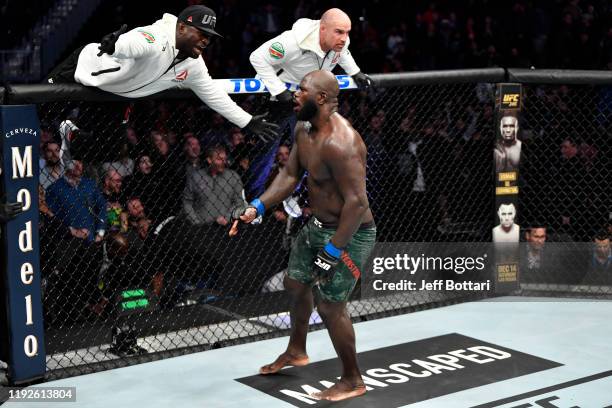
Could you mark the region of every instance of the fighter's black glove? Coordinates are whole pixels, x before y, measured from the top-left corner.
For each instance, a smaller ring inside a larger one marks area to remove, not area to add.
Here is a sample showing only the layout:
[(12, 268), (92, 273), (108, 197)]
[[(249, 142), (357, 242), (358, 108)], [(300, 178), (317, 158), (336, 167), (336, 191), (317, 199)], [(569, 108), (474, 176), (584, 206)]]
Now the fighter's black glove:
[(8, 203), (4, 202), (0, 204), (0, 222), (6, 222), (15, 218), (18, 214), (22, 212), (23, 206), (22, 202)]
[(97, 55), (99, 58), (102, 54), (106, 53), (110, 55), (113, 55), (115, 51), (115, 44), (118, 39), (120, 35), (124, 34), (127, 30), (127, 25), (123, 24), (120, 29), (114, 32), (108, 34), (103, 37), (98, 48), (100, 51)]
[(263, 215), (265, 211), (265, 208), (262, 202), (257, 198), (252, 201), (248, 205), (243, 203), (238, 206), (234, 207), (231, 214), (232, 220), (242, 221), (240, 217), (245, 214), (248, 209), (251, 208), (255, 209), (257, 212), (257, 216)]
[(267, 143), (273, 140), (278, 137), (279, 126), (277, 124), (269, 122), (266, 119), (267, 113), (261, 115), (253, 116), (250, 122), (246, 125), (244, 129), (256, 135), (259, 139), (265, 143)]
[(326, 246), (319, 251), (313, 263), (313, 272), (315, 276), (319, 277), (319, 283), (325, 284), (332, 281), (333, 278), (336, 271), (336, 267), (339, 262), (342, 250), (334, 246), (331, 241), (326, 244)]
[(368, 90), (375, 87), (375, 83), (374, 82), (368, 75), (361, 72), (359, 72), (351, 77), (353, 78), (353, 79), (357, 85), (360, 90)]
[(286, 90), (276, 96), (276, 101), (270, 101), (270, 111), (275, 119), (282, 119), (292, 114), (294, 106), (294, 102), (293, 95), (290, 90)]
[[(249, 204), (241, 204), (233, 208), (231, 214), (232, 225), (229, 232), (229, 236), (232, 237), (238, 234), (238, 225), (241, 223), (253, 224), (257, 224), (261, 222), (261, 217), (265, 212), (265, 208), (263, 203), (257, 198)], [(245, 220), (240, 217), (246, 215), (248, 209), (254, 209), (256, 213), (254, 216), (251, 211), (249, 217), (251, 219)]]

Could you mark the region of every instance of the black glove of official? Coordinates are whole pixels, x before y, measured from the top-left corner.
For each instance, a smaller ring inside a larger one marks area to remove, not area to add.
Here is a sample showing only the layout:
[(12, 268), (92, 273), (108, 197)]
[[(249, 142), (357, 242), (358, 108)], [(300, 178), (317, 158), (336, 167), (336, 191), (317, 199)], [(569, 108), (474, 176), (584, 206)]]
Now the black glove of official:
[(261, 115), (253, 116), (250, 122), (246, 125), (244, 129), (251, 132), (256, 135), (259, 139), (265, 143), (267, 143), (273, 140), (279, 136), (279, 127), (277, 124), (269, 122), (265, 119), (267, 115), (267, 113)]
[(290, 90), (286, 90), (281, 93), (277, 95), (276, 96), (277, 101), (284, 104), (289, 104), (293, 107), (293, 95)]
[(18, 214), (22, 212), (23, 206), (22, 202), (17, 202), (13, 203), (0, 203), (0, 222), (6, 222), (10, 220), (15, 218)]
[(127, 30), (127, 25), (123, 24), (120, 29), (116, 31), (106, 35), (103, 37), (98, 48), (100, 51), (97, 55), (99, 58), (102, 54), (106, 53), (110, 55), (114, 54), (115, 50), (115, 44), (118, 39), (120, 35), (124, 34)]
[(281, 93), (275, 97), (277, 101), (270, 101), (270, 111), (273, 117), (277, 120), (281, 120), (285, 117), (291, 115), (293, 111), (294, 106), (294, 102), (293, 95), (290, 90), (286, 90)]
[(339, 258), (337, 258), (328, 253), (323, 247), (318, 253), (314, 261), (313, 268), (313, 272), (315, 276), (319, 277), (320, 283), (324, 284), (332, 281), (333, 278), (336, 271), (336, 267), (339, 262)]
[(353, 78), (353, 79), (357, 85), (360, 90), (368, 90), (375, 87), (375, 83), (374, 82), (368, 75), (361, 72), (359, 72), (351, 77)]

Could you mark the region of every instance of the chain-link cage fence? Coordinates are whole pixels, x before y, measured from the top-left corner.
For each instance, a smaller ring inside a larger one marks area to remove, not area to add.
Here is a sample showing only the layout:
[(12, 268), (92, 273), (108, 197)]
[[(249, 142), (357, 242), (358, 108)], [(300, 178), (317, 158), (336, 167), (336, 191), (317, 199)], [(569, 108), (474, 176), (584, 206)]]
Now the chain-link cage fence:
[(521, 162), (520, 222), (524, 232), (521, 265), (524, 287), (533, 291), (585, 296), (590, 295), (610, 296), (612, 280), (610, 245), (612, 205), (610, 190), (611, 182), (610, 168), (612, 124), (612, 90), (610, 86), (530, 85), (523, 86), (525, 103), (522, 113), (520, 137), (523, 144)]
[[(232, 207), (255, 196), (270, 182), (286, 159), (293, 137), (285, 131), (278, 146), (266, 144), (228, 123), (198, 100), (187, 96), (182, 99), (158, 99), (116, 102), (49, 102), (37, 104), (42, 131), (41, 144), (40, 231), (48, 378), (125, 365), (131, 362), (218, 347), (236, 342), (287, 334), (289, 299), (281, 287), (292, 238), (311, 215), (305, 180), (285, 203), (269, 210), (260, 225), (241, 227), (238, 237), (228, 237)], [(493, 150), (496, 137), (494, 83), (460, 83), (380, 87), (375, 93), (341, 92), (338, 111), (353, 123), (368, 147), (367, 190), (380, 242), (490, 242), (494, 223)], [(525, 99), (519, 138), (524, 141), (520, 222), (529, 227), (546, 226), (548, 241), (569, 233), (573, 240), (592, 241), (606, 227), (605, 218), (609, 209), (610, 87), (528, 86), (524, 90)], [(347, 308), (355, 321), (484, 297), (460, 292), (406, 292), (374, 299), (363, 298), (357, 288)], [(262, 95), (237, 95), (234, 99), (249, 113), (269, 110), (268, 97)], [(568, 163), (564, 161), (566, 138), (570, 138), (577, 152)], [(267, 156), (272, 166), (261, 166)]]

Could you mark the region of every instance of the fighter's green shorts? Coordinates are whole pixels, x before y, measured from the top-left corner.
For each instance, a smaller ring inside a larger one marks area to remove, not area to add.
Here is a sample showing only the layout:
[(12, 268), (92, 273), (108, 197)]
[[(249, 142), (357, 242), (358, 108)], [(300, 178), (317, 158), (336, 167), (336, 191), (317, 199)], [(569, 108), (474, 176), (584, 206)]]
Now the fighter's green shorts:
[[(287, 273), (288, 277), (304, 284), (313, 286), (316, 282), (318, 277), (312, 272), (314, 260), (319, 250), (327, 244), (335, 232), (335, 228), (324, 228), (319, 221), (312, 217), (299, 233), (292, 246)], [(343, 302), (347, 301), (356, 284), (357, 280), (346, 265), (341, 260), (336, 267), (333, 279), (328, 283), (316, 285), (322, 300), (329, 302)], [(346, 248), (347, 254), (361, 272), (374, 245), (376, 237), (376, 228), (372, 222), (372, 226), (362, 226), (355, 233)]]

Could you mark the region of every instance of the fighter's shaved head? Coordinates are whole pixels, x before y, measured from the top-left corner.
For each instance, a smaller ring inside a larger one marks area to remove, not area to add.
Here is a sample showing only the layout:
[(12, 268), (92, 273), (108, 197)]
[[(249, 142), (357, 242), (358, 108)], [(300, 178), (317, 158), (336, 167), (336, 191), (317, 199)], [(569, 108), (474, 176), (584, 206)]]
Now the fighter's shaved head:
[(334, 74), (329, 71), (325, 70), (318, 70), (308, 73), (304, 78), (304, 80), (308, 81), (309, 85), (315, 89), (320, 92), (325, 92), (331, 97), (336, 98), (339, 93), (339, 87), (338, 83)]
[(339, 89), (338, 83), (335, 77), (330, 71), (322, 70), (309, 72), (300, 83), (300, 88), (295, 95), (295, 100), (299, 107), (297, 114), (297, 119), (301, 121), (309, 121), (318, 116), (320, 112), (324, 112), (325, 117), (329, 117), (333, 112), (337, 112)]
[(331, 8), (323, 13), (321, 17), (321, 23), (326, 25), (334, 23), (351, 24), (350, 18), (345, 12), (338, 8)]

